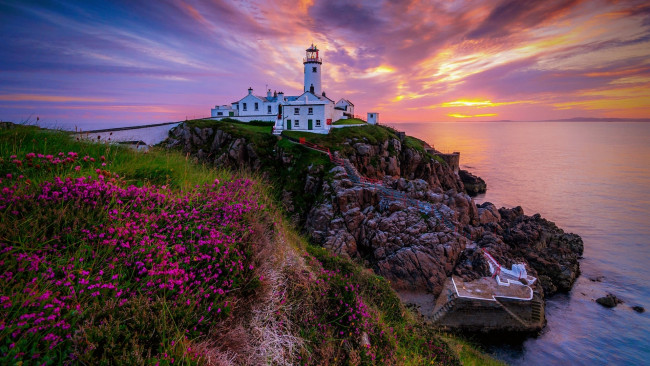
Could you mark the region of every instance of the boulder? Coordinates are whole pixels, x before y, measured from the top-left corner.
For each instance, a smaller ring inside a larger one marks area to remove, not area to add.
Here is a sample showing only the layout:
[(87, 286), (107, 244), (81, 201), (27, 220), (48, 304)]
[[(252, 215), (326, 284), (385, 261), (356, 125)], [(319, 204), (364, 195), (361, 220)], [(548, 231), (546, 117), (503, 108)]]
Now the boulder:
[(478, 215), (480, 224), (497, 223), (501, 220), (501, 217), (498, 210), (495, 205), (489, 202), (484, 203), (477, 206)]
[(481, 178), (465, 170), (460, 169), (458, 173), (461, 180), (464, 186), (465, 192), (471, 196), (475, 196), (482, 193), (485, 193), (487, 188), (485, 181)]
[(607, 294), (606, 296), (596, 299), (596, 302), (601, 305), (608, 308), (613, 308), (617, 306), (618, 304), (623, 303), (623, 301), (617, 298), (615, 295), (611, 294)]

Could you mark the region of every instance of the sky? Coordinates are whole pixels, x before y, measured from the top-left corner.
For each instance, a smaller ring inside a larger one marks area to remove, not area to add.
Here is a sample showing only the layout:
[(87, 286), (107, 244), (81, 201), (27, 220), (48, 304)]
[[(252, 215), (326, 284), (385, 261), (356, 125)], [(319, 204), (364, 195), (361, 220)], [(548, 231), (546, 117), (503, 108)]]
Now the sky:
[(303, 56), (312, 42), (321, 50), (324, 89), (331, 99), (347, 98), (355, 104), (355, 113), (380, 112), (380, 122), (539, 120), (581, 117), (622, 118), (650, 118), (650, 6), (647, 1), (585, 0), (390, 1), (296, 0), (291, 1), (215, 0), (8, 1), (0, 0), (0, 120), (36, 122), (67, 127), (100, 128), (208, 117), (213, 106), (240, 100), (251, 86), (261, 96), (267, 88), (298, 96), (303, 90)]

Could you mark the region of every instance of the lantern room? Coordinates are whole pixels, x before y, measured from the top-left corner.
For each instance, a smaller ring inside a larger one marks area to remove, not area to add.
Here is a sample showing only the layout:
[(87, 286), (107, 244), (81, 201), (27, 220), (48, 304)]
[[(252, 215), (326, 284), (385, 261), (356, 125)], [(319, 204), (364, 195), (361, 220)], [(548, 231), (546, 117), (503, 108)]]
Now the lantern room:
[(312, 44), (310, 48), (306, 49), (306, 58), (304, 59), (304, 63), (322, 63), (322, 59), (319, 58), (319, 51), (317, 47)]

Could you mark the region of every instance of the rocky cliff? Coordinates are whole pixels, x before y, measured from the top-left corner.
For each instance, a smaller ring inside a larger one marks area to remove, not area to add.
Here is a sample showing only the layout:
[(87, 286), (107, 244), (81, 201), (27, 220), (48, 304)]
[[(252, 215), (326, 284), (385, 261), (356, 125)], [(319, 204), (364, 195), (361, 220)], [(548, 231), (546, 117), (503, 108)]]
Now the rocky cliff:
[[(514, 263), (527, 263), (532, 275), (539, 277), (538, 293), (549, 295), (559, 291), (568, 291), (579, 274), (579, 259), (584, 248), (580, 236), (565, 233), (554, 224), (537, 215), (527, 216), (520, 207), (512, 209), (498, 209), (490, 203), (477, 205), (467, 193), (460, 177), (442, 161), (419, 146), (416, 139), (401, 137), (387, 130), (367, 138), (360, 132), (334, 131), (328, 136), (315, 137), (324, 142), (336, 141), (331, 147), (335, 155), (347, 160), (361, 175), (383, 181), (382, 185), (356, 184), (344, 168), (332, 165), (324, 155), (267, 134), (255, 134), (223, 124), (201, 127), (185, 124), (173, 129), (165, 146), (179, 147), (199, 160), (213, 164), (237, 167), (246, 166), (262, 172), (280, 187), (279, 197), (287, 209), (314, 241), (338, 254), (358, 260), (389, 280), (396, 289), (439, 294), (447, 278), (453, 274), (469, 279), (487, 275), (488, 266), (478, 249), (485, 248), (507, 268)], [(400, 192), (397, 196), (386, 192)]]

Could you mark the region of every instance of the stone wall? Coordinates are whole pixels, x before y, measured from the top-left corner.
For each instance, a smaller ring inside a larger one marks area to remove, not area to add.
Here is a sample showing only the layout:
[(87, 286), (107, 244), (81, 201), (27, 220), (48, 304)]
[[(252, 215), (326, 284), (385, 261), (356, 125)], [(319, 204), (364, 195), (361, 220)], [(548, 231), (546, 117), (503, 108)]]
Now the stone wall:
[(532, 333), (540, 331), (545, 323), (543, 302), (539, 294), (534, 294), (533, 300), (528, 301), (498, 298), (498, 302), (458, 297), (454, 299), (449, 294), (454, 292), (450, 281), (448, 281), (438, 300), (434, 314), (451, 299), (453, 299), (452, 306), (435, 320), (436, 324), (445, 330), (486, 333), (497, 332), (513, 332)]
[(458, 173), (459, 167), (460, 156), (460, 152), (454, 152), (449, 154), (441, 153), (440, 154), (439, 152), (435, 154), (443, 159), (455, 173)]

